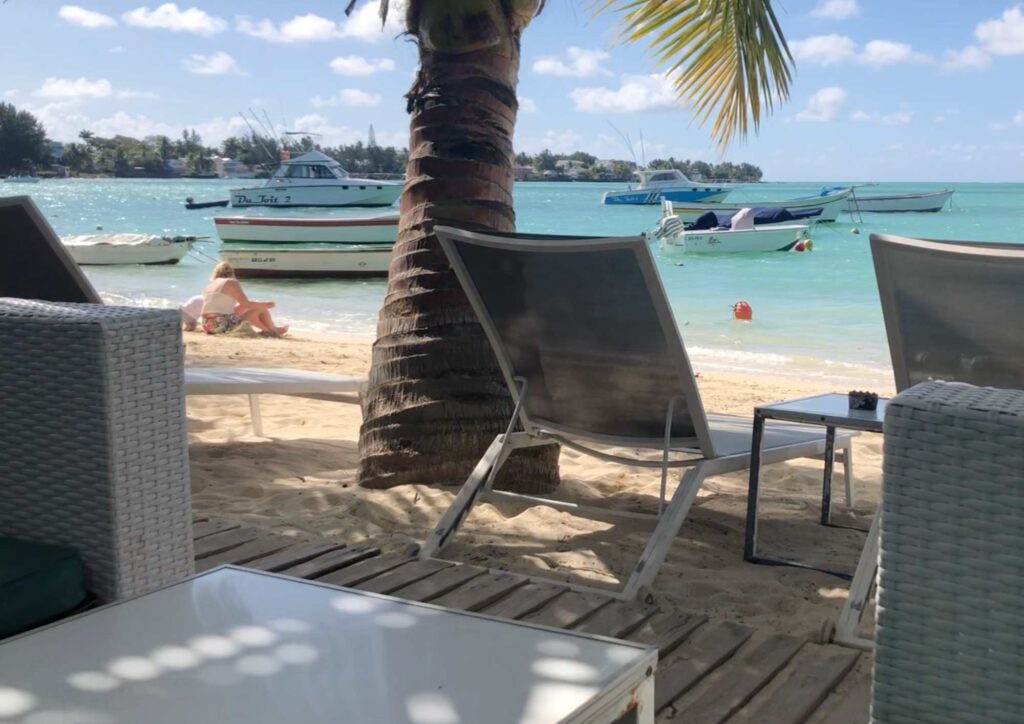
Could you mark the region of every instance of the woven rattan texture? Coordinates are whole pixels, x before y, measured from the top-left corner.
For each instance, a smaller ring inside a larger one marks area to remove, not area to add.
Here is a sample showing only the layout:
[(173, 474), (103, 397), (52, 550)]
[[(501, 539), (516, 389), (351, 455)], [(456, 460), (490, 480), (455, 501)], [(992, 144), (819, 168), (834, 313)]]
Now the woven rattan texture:
[(965, 384), (927, 382), (905, 391), (889, 404), (886, 417), (877, 642), (872, 720), (879, 723), (980, 722), (1024, 722), (1024, 391), (973, 387)]
[(111, 600), (132, 595), (189, 575), (193, 570), (189, 476), (185, 423), (180, 318), (176, 311), (0, 299), (0, 534), (74, 546), (84, 558), (90, 588), (102, 599)]

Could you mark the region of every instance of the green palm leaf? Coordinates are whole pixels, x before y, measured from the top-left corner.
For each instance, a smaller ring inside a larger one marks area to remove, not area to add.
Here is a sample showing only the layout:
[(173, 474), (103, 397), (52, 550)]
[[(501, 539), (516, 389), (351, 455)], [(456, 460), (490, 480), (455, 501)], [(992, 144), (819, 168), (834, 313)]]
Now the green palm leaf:
[(745, 138), (752, 128), (756, 133), (763, 115), (770, 114), (775, 104), (788, 98), (792, 58), (770, 0), (596, 0), (599, 11), (612, 11), (622, 15), (624, 38), (630, 42), (644, 40), (650, 45), (658, 62), (665, 66), (680, 99), (691, 105), (700, 124), (712, 123), (711, 132), (722, 149), (736, 136)]

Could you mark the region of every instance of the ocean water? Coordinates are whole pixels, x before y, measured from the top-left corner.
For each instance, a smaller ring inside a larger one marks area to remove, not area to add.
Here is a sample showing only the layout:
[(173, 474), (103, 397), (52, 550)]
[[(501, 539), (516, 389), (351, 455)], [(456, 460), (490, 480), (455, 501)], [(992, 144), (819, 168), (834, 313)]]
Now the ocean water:
[[(863, 214), (863, 221), (841, 214), (838, 222), (812, 228), (813, 252), (786, 253), (665, 256), (652, 247), (680, 329), (696, 367), (842, 380), (884, 380), (890, 376), (888, 354), (868, 242), (869, 233), (890, 233), (930, 238), (1024, 242), (1024, 184), (884, 184), (862, 190), (862, 195), (955, 187), (952, 211), (924, 214)], [(0, 185), (0, 194), (30, 193), (59, 234), (89, 233), (96, 230), (207, 236), (178, 266), (86, 268), (86, 273), (107, 301), (155, 306), (175, 306), (202, 289), (219, 250), (211, 218), (226, 213), (353, 216), (380, 210), (329, 210), (211, 209), (188, 212), (182, 204), (187, 195), (200, 200), (226, 198), (229, 187), (239, 182), (182, 180), (74, 179), (45, 181), (32, 186)], [(277, 300), (276, 317), (300, 332), (372, 335), (386, 286), (384, 280), (252, 280), (244, 283), (252, 297)], [(618, 185), (590, 183), (520, 183), (514, 189), (519, 231), (567, 234), (628, 235), (651, 230), (660, 216), (660, 208), (600, 206), (601, 193)], [(814, 194), (830, 181), (800, 184), (763, 183), (735, 190), (730, 198), (744, 203)], [(754, 308), (752, 322), (733, 321), (730, 306), (742, 298)]]

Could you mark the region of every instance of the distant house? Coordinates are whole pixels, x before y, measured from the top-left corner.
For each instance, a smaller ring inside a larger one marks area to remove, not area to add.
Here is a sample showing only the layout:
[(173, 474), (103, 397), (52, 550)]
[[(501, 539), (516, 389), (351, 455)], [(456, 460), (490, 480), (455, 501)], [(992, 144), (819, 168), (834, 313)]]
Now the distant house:
[(516, 181), (523, 181), (528, 180), (536, 175), (534, 168), (530, 166), (518, 164), (514, 164), (513, 167), (514, 177)]
[(223, 157), (214, 157), (214, 172), (221, 178), (231, 179), (250, 178), (254, 178), (255, 174), (245, 163), (234, 159)]
[(558, 172), (562, 175), (574, 179), (587, 175), (586, 165), (581, 161), (569, 159), (562, 159), (555, 162), (555, 165)]
[(164, 162), (164, 169), (166, 173), (173, 175), (181, 175), (185, 172), (186, 165), (185, 160), (178, 158), (173, 159), (166, 159)]

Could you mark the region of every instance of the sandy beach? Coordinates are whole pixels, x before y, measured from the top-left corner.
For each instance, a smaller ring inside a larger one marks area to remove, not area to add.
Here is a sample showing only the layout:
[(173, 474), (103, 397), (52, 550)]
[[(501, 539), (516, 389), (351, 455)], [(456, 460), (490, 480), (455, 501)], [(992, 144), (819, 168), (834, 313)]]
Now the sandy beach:
[[(244, 397), (193, 397), (187, 402), (194, 511), (198, 515), (223, 518), (288, 535), (321, 537), (349, 544), (370, 541), (390, 552), (423, 540), (456, 491), (424, 482), (385, 490), (366, 490), (355, 484), (360, 413), (357, 406), (267, 395), (261, 399), (266, 437), (253, 436)], [(812, 638), (826, 618), (834, 618), (844, 602), (848, 583), (829, 575), (796, 569), (749, 565), (742, 560), (747, 472), (708, 479), (670, 552), (654, 587), (661, 607), (691, 611)], [(592, 522), (544, 507), (484, 504), (477, 506), (447, 554), (454, 559), (490, 567), (591, 583), (611, 583), (628, 570), (645, 545), (644, 531), (628, 525)], [(853, 571), (863, 540), (862, 532), (818, 525), (821, 461), (801, 460), (765, 467), (762, 478), (761, 551)], [(279, 340), (186, 333), (185, 340), (189, 364), (292, 367), (364, 376), (369, 368), (371, 338), (312, 338), (299, 335)], [(565, 449), (561, 454), (562, 498), (654, 512), (660, 473), (607, 464)], [(817, 393), (867, 387), (864, 379), (841, 386), (808, 378), (752, 376), (698, 371), (701, 392), (708, 411), (750, 415), (755, 404)], [(834, 492), (834, 521), (866, 528), (879, 494), (882, 437), (862, 434), (854, 443), (857, 498), (853, 511), (846, 508), (838, 472)], [(893, 384), (876, 381), (869, 389), (891, 395)]]

